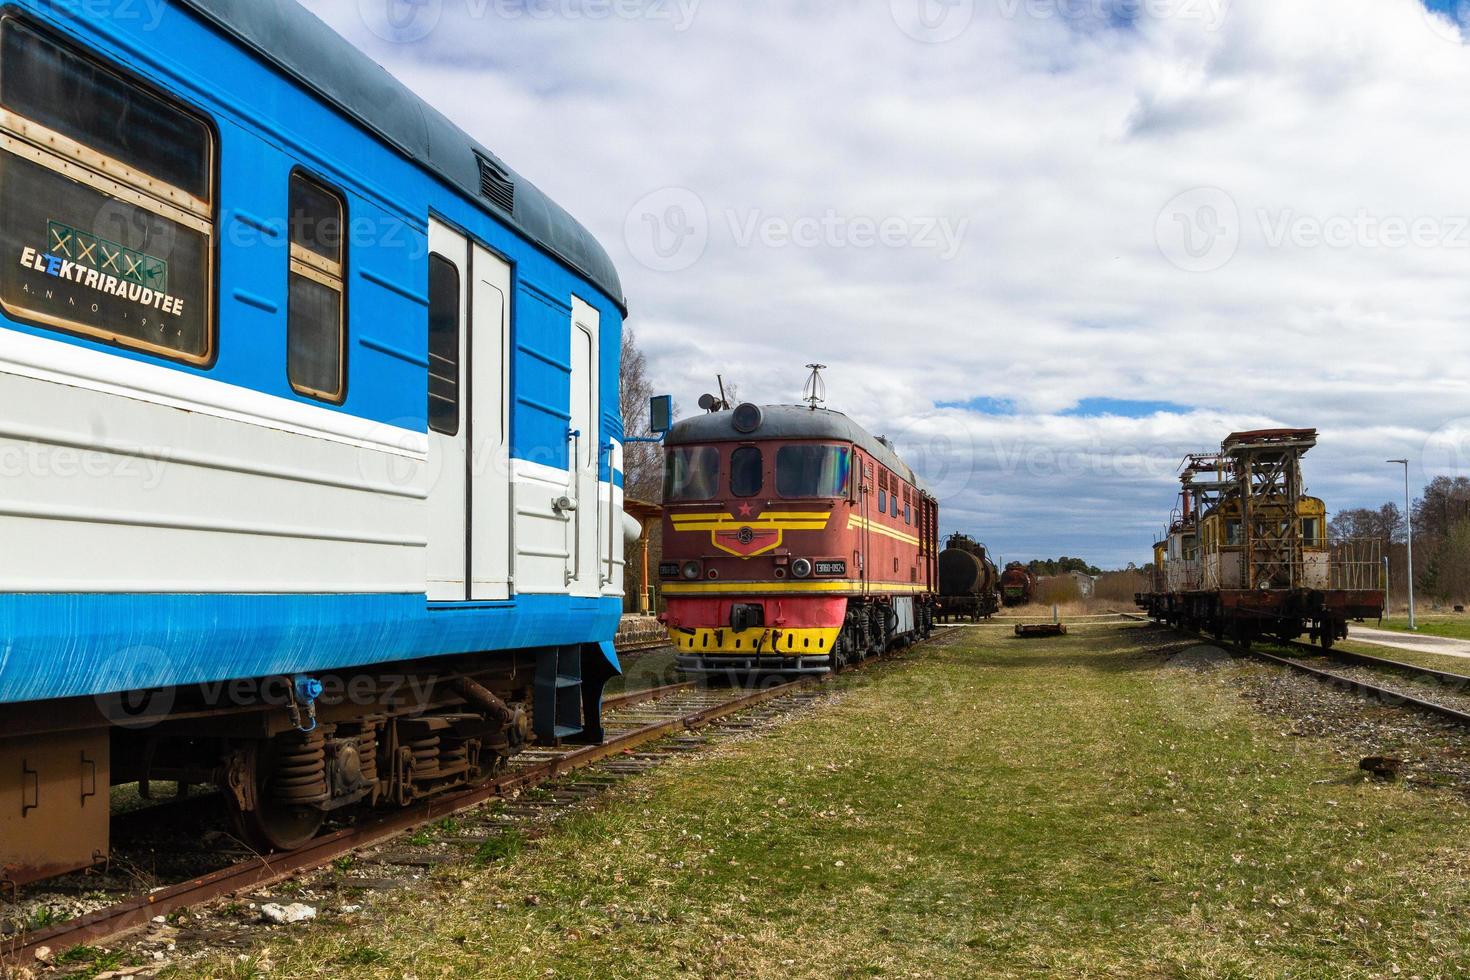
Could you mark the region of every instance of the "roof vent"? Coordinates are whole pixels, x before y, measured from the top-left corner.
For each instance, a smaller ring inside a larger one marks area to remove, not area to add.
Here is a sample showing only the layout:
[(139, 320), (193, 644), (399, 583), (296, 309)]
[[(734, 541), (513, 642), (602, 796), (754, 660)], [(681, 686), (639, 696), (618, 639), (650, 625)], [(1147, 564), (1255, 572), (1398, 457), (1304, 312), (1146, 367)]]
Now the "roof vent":
[(515, 189), (508, 173), (485, 157), (476, 155), (479, 168), (480, 188), (482, 195), (492, 203), (509, 215), (514, 211)]

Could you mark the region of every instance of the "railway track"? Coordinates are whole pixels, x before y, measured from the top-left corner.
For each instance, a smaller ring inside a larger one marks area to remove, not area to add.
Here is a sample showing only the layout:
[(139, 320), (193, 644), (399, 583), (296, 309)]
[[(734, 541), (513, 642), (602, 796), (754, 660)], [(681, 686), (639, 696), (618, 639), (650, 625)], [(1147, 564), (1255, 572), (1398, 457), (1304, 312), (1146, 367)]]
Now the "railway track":
[[(1348, 691), (1391, 707), (1404, 707), (1470, 726), (1470, 676), (1429, 668), (1381, 657), (1338, 649), (1324, 650), (1305, 643), (1273, 641), (1271, 645), (1293, 651), (1301, 657), (1347, 664), (1367, 672), (1377, 672), (1403, 676), (1419, 681), (1418, 687), (1433, 690), (1416, 692), (1377, 683), (1362, 676), (1351, 676), (1254, 647), (1247, 648), (1217, 640), (1205, 634), (1174, 628), (1176, 632), (1201, 639), (1244, 656), (1251, 656), (1311, 677), (1338, 689)], [(1127, 618), (1150, 623), (1146, 617), (1120, 613)], [(1449, 695), (1448, 699), (1434, 700), (1421, 694)]]
[[(609, 697), (605, 702), (607, 739), (600, 745), (569, 748), (533, 748), (516, 757), (509, 770), (486, 783), (396, 812), (366, 816), (351, 826), (321, 836), (299, 851), (255, 857), (144, 893), (129, 895), (111, 906), (34, 931), (0, 939), (0, 968), (30, 965), (43, 948), (55, 955), (80, 945), (98, 945), (178, 911), (241, 892), (266, 887), (286, 879), (325, 866), (342, 857), (385, 842), (496, 800), (511, 800), (531, 789), (603, 762), (617, 774), (647, 769), (647, 756), (639, 757), (634, 750), (666, 738), (722, 724), (738, 731), (750, 728), (735, 717), (762, 706), (797, 707), (816, 698), (828, 677), (767, 684), (755, 689), (719, 689), (686, 682)], [(154, 810), (170, 809), (170, 804), (159, 804)]]

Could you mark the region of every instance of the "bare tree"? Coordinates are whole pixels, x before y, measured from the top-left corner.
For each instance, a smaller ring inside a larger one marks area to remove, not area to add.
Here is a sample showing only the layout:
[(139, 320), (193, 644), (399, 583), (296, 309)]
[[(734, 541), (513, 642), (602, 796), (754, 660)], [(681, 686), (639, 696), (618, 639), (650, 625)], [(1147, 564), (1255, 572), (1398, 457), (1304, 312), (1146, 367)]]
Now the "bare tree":
[[(650, 438), (649, 401), (656, 391), (648, 370), (647, 358), (637, 345), (636, 332), (631, 328), (625, 328), (620, 355), (621, 386), (620, 405), (626, 437)], [(659, 503), (662, 499), (663, 448), (658, 443), (624, 443), (624, 489), (626, 498), (651, 503)], [(625, 577), (626, 609), (636, 611), (644, 566), (642, 547), (635, 542), (625, 550)], [(661, 526), (656, 524), (649, 530), (650, 544), (648, 557), (651, 569), (657, 569), (661, 553)]]
[[(620, 357), (622, 384), (620, 392), (620, 405), (626, 434), (631, 437), (650, 437), (649, 401), (655, 390), (648, 372), (647, 358), (639, 348), (635, 331), (625, 327)], [(624, 487), (626, 496), (655, 504), (661, 500), (663, 457), (661, 446), (651, 443), (631, 443), (624, 446)]]
[(1389, 502), (1376, 510), (1368, 508), (1359, 508), (1340, 511), (1332, 519), (1329, 526), (1329, 536), (1335, 542), (1364, 539), (1376, 539), (1386, 544), (1403, 540), (1405, 528), (1401, 507)]

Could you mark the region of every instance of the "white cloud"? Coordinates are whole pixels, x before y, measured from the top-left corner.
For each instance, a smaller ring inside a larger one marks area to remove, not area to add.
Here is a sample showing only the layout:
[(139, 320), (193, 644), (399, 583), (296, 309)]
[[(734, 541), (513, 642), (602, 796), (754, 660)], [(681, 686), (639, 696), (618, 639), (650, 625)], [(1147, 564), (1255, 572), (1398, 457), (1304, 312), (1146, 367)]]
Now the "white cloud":
[[(659, 378), (687, 408), (719, 371), (739, 380), (743, 395), (790, 402), (800, 393), (807, 361), (827, 363), (832, 406), (908, 443), (942, 427), (970, 457), (946, 498), (946, 525), (972, 531), (1011, 557), (1079, 552), (1100, 564), (1146, 559), (1150, 533), (1168, 516), (1173, 463), (1186, 451), (1214, 447), (1230, 427), (1288, 423), (1322, 429), (1322, 443), (1307, 462), (1312, 485), (1333, 507), (1376, 504), (1398, 493), (1388, 456), (1427, 455), (1429, 470), (1464, 455), (1442, 451), (1470, 413), (1470, 133), (1456, 96), (1470, 85), (1470, 49), (1448, 39), (1416, 0), (847, 0), (845, 3), (709, 2), (689, 0), (418, 0), (443, 16), (415, 43), (386, 44), (368, 28), (386, 4), (405, 0), (318, 0), (312, 8), (564, 204), (599, 236), (619, 264), (638, 330)], [(648, 268), (629, 210), (655, 192), (683, 187), (707, 215), (708, 246), (679, 271)], [(1171, 402), (1198, 410), (1138, 419), (1057, 416), (1085, 397)], [(1186, 208), (1181, 226), (1164, 208), (1181, 194), (1210, 187), (1225, 227), (1199, 223), (1209, 216)], [(943, 44), (914, 40), (917, 25), (972, 13), (962, 31)], [(983, 396), (1015, 403), (1013, 418), (935, 409)], [(1089, 460), (1080, 471), (1005, 463), (1016, 446), (1039, 456)], [(1233, 235), (1207, 272), (1187, 257)], [(1141, 472), (1124, 464), (1135, 452), (1153, 461)], [(1107, 10), (1141, 12), (1128, 28)]]

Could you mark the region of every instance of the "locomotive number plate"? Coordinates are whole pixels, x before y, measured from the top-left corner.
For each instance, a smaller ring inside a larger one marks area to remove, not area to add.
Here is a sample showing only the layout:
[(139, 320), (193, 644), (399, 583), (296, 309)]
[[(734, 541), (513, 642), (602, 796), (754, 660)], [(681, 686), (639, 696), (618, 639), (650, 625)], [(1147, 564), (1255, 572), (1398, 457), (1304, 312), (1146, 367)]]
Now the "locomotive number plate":
[(845, 561), (838, 560), (836, 561), (819, 561), (815, 562), (815, 573), (820, 576), (840, 576), (846, 574), (847, 568)]

